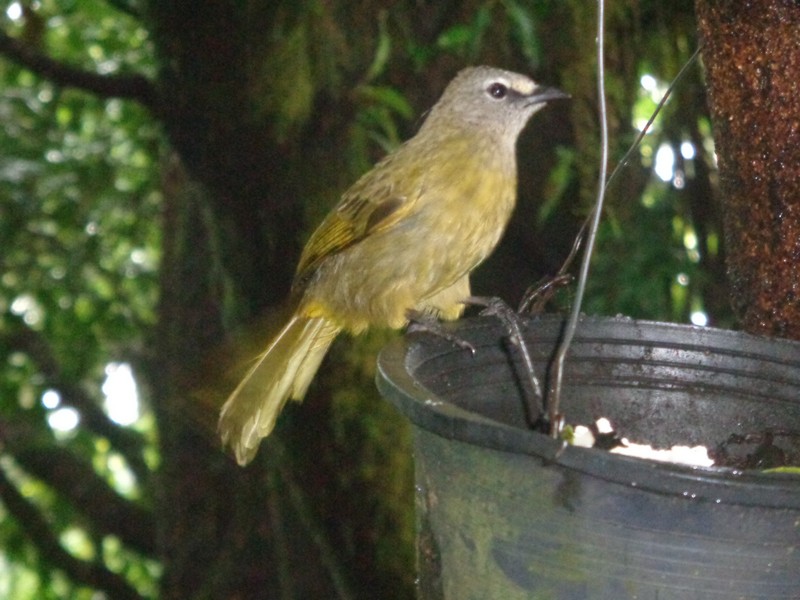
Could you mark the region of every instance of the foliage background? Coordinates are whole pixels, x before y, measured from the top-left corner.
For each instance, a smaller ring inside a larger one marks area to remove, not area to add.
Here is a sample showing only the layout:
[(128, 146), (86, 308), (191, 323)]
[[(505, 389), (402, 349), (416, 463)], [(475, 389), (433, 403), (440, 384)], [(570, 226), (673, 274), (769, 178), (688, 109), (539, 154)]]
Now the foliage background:
[[(391, 333), (339, 340), (304, 405), (291, 407), (254, 465), (242, 471), (220, 452), (212, 430), (216, 410), (237, 376), (229, 367), (254, 354), (289, 285), (302, 242), (348, 184), (412, 132), (453, 73), (466, 64), (487, 63), (522, 71), (571, 93), (574, 100), (539, 113), (520, 141), (520, 202), (500, 249), (475, 275), (475, 291), (517, 302), (527, 286), (559, 269), (593, 197), (598, 153), (594, 64), (594, 5), (576, 0), (427, 2), (336, 1), (187, 3), (135, 0), (8, 0), (0, 3), (0, 543), (0, 597), (19, 598), (409, 598), (413, 596), (413, 496), (408, 432), (404, 423), (373, 391), (374, 356)], [(610, 194), (586, 306), (587, 312), (730, 325), (717, 212), (712, 196), (716, 175), (700, 68), (693, 67)], [(670, 80), (697, 46), (692, 2), (625, 1), (608, 3), (608, 69), (613, 161), (620, 159)], [(133, 369), (140, 405), (134, 421), (119, 423), (107, 405), (107, 377), (119, 367)], [(569, 306), (567, 291), (554, 308)]]

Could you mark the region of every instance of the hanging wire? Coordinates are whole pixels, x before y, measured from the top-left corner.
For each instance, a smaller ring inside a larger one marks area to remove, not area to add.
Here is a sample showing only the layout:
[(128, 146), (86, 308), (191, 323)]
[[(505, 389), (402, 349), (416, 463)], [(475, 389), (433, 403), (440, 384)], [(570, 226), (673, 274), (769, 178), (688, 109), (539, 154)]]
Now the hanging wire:
[(598, 0), (598, 31), (597, 40), (599, 112), (601, 128), (601, 165), (598, 183), (598, 192), (594, 208), (585, 222), (578, 237), (582, 237), (586, 228), (590, 223), (585, 251), (582, 260), (573, 307), (561, 342), (554, 357), (552, 381), (548, 396), (548, 413), (551, 437), (559, 437), (563, 420), (559, 411), (563, 380), (563, 369), (566, 356), (574, 336), (580, 314), (594, 246), (604, 203), (605, 193), (639, 146), (676, 86), (697, 59), (702, 49), (701, 43), (672, 81), (650, 117), (631, 146), (616, 166), (610, 176), (606, 179), (606, 174), (608, 159), (608, 132), (604, 77), (604, 0)]
[(574, 336), (579, 317), (591, 259), (602, 212), (606, 186), (606, 174), (608, 162), (608, 129), (605, 93), (604, 46), (604, 0), (598, 0), (597, 27), (597, 76), (599, 111), (601, 134), (601, 148), (600, 171), (598, 182), (597, 197), (581, 265), (574, 303), (563, 338), (554, 358), (552, 384), (548, 399), (548, 411), (551, 437), (557, 438), (560, 433), (562, 420), (559, 411), (565, 357)]

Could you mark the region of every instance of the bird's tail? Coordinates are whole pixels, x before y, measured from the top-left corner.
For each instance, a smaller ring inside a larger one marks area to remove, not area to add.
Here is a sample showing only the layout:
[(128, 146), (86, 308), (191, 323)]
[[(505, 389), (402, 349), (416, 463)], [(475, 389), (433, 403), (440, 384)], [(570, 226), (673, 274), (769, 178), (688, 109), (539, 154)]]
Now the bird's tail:
[(340, 330), (338, 326), (324, 318), (311, 318), (294, 315), (271, 342), (222, 407), (218, 424), (218, 430), (224, 444), (231, 447), (239, 464), (243, 466), (252, 460), (256, 453), (261, 440), (273, 430), (278, 416), (289, 398), (299, 401), (303, 398), (330, 345)]

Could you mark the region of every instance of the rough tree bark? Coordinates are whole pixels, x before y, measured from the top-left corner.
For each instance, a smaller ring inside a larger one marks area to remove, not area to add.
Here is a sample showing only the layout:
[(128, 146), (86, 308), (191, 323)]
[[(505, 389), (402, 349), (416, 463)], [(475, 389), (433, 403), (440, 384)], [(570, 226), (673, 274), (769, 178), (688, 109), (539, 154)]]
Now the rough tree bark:
[(709, 99), (719, 166), (729, 278), (733, 304), (745, 329), (755, 333), (800, 339), (800, 41), (800, 4), (784, 0), (757, 0), (745, 3), (722, 0), (697, 0), (696, 7), (709, 88)]

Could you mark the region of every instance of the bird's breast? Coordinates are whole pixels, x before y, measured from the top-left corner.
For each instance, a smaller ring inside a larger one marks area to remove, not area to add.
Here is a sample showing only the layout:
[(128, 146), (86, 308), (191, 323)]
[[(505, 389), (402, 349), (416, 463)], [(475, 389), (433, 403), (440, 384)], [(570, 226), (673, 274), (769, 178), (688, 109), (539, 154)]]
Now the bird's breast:
[(371, 325), (398, 327), (404, 322), (408, 310), (425, 306), (425, 300), (450, 287), (466, 276), (491, 253), (504, 231), (514, 207), (516, 195), (516, 175), (513, 153), (509, 163), (489, 154), (479, 161), (472, 153), (460, 156), (438, 156), (425, 168), (420, 168), (419, 176), (397, 180), (395, 190), (415, 200), (414, 207), (402, 220), (383, 230), (373, 233), (327, 260), (318, 270), (306, 294), (307, 301), (313, 298), (314, 316), (322, 315), (337, 321), (345, 328), (357, 331)]
[[(420, 210), (430, 213), (429, 233), (432, 237), (438, 238), (445, 258), (452, 262), (452, 270), (459, 272), (470, 271), (487, 257), (497, 244), (504, 231), (515, 205), (516, 193), (516, 174), (512, 155), (510, 165), (496, 157), (488, 157), (482, 161), (466, 162), (470, 167), (449, 173), (437, 181), (432, 181), (429, 188), (425, 190), (426, 200)], [(427, 217), (423, 216), (420, 220), (425, 223)]]

